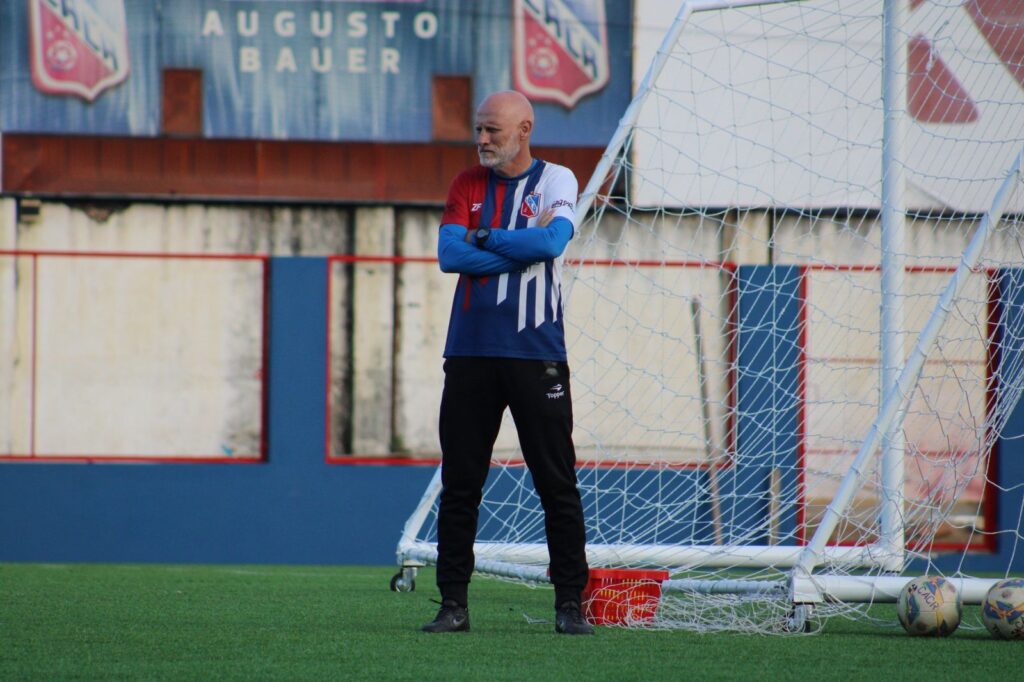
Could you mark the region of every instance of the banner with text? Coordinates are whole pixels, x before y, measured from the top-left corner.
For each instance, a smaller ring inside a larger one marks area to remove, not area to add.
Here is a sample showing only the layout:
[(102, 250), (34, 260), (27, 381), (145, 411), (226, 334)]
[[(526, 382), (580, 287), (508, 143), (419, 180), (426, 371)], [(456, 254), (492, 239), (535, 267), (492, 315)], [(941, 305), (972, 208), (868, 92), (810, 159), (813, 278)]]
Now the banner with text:
[(430, 140), (433, 76), (469, 76), (475, 102), (491, 91), (515, 87), (537, 105), (537, 144), (603, 147), (631, 96), (632, 2), (603, 0), (184, 0), (156, 4), (147, 0), (25, 0), (0, 5), (0, 76), (7, 92), (0, 102), (0, 131), (151, 136), (160, 134), (162, 70), (168, 68), (202, 71), (202, 124), (205, 137), (416, 142)]

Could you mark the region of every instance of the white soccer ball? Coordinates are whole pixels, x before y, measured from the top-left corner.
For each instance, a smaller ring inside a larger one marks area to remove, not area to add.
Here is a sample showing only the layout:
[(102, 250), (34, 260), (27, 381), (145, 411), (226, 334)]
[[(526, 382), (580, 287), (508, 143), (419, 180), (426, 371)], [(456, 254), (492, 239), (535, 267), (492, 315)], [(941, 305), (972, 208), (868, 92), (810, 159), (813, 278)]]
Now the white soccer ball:
[(953, 584), (943, 577), (925, 575), (908, 582), (900, 591), (897, 604), (897, 611), (899, 622), (910, 635), (943, 637), (952, 634), (960, 624), (962, 613), (962, 603)]
[(1013, 640), (1024, 640), (1024, 578), (1001, 580), (991, 587), (982, 606), (982, 619), (986, 628), (995, 638)]

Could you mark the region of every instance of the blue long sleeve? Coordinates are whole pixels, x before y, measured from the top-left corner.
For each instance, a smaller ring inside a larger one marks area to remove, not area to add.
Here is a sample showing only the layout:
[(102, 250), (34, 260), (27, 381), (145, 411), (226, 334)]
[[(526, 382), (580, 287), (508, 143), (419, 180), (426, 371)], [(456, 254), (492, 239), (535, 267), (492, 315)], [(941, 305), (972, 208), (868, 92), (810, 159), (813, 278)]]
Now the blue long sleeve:
[(521, 270), (529, 266), (530, 262), (524, 262), (482, 249), (465, 242), (466, 227), (456, 224), (443, 224), (439, 230), (438, 243), (438, 260), (442, 272), (466, 274), (473, 276), (484, 276), (501, 274)]
[(573, 234), (573, 226), (571, 221), (563, 217), (553, 219), (546, 227), (534, 227), (516, 230), (492, 230), (489, 237), (482, 247), (487, 251), (514, 260), (526, 263), (533, 263), (552, 259), (561, 255)]

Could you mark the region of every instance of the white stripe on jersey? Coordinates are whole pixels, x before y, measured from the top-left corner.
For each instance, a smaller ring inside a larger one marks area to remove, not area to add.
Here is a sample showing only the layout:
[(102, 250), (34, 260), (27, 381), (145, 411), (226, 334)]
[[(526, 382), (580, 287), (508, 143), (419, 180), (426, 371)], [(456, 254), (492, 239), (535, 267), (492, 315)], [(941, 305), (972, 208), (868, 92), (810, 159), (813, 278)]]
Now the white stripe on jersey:
[(552, 266), (551, 308), (552, 312), (552, 321), (554, 322), (558, 320), (559, 307), (561, 291), (561, 269), (563, 258), (560, 256), (554, 260)]
[[(510, 219), (512, 223), (506, 228), (510, 230), (515, 230), (518, 213), (523, 200), (523, 194), (529, 178), (528, 176), (517, 183), (516, 190), (513, 199), (513, 210)], [(497, 303), (501, 304), (507, 299), (508, 281), (508, 273), (504, 273), (499, 276), (497, 296)]]
[(545, 321), (545, 294), (546, 270), (544, 261), (532, 265), (524, 271), (521, 276), (519, 290), (518, 331), (523, 331), (526, 326), (526, 321), (528, 293), (528, 286), (531, 281), (535, 282), (536, 292), (534, 306), (534, 327), (538, 327)]

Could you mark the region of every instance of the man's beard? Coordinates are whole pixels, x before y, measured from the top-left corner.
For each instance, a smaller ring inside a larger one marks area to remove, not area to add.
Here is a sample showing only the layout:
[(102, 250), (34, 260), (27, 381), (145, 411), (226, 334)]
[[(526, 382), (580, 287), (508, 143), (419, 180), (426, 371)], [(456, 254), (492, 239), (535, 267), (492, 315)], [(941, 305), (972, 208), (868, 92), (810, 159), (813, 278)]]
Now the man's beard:
[(500, 166), (513, 159), (518, 155), (521, 147), (517, 141), (513, 139), (506, 146), (495, 149), (491, 154), (486, 156), (482, 153), (478, 151), (478, 155), (481, 165), (488, 168), (494, 168)]

